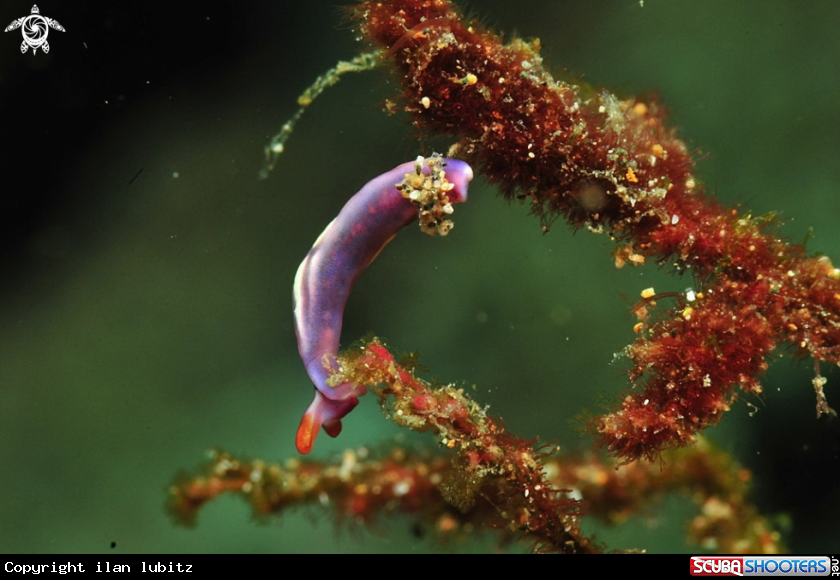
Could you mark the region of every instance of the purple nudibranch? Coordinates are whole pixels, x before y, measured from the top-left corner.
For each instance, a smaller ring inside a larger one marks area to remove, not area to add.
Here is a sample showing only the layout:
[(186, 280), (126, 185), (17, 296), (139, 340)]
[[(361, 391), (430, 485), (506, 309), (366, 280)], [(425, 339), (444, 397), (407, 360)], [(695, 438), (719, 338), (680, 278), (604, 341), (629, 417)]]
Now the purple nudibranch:
[[(441, 215), (452, 213), (451, 204), (466, 201), (468, 185), (473, 176), (472, 168), (464, 161), (443, 158), (436, 156), (405, 163), (373, 179), (352, 197), (317, 239), (298, 269), (294, 283), (294, 317), (300, 355), (315, 388), (315, 398), (302, 418), (296, 437), (297, 450), (303, 454), (310, 453), (320, 426), (332, 437), (338, 436), (342, 428), (341, 421), (358, 403), (358, 398), (366, 393), (365, 386), (349, 382), (334, 386), (327, 385), (327, 380), (337, 369), (336, 356), (338, 352), (344, 309), (354, 281), (396, 234), (401, 229), (420, 217), (421, 227), (428, 232), (438, 227), (444, 235), (452, 223), (446, 220), (423, 221), (432, 214)], [(430, 209), (433, 203), (423, 196), (430, 193), (439, 202), (435, 209)]]

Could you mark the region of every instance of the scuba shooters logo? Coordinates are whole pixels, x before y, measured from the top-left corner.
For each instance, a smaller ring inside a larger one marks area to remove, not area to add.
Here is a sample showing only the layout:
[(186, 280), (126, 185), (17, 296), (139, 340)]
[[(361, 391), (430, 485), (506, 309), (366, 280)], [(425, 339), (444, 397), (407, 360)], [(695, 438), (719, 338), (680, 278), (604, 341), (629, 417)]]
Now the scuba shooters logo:
[(825, 556), (732, 556), (692, 556), (690, 562), (690, 575), (696, 576), (828, 576), (832, 574), (832, 561), (838, 559)]
[(15, 20), (5, 28), (4, 32), (8, 32), (20, 28), (23, 36), (23, 41), (20, 48), (22, 53), (26, 53), (29, 48), (32, 48), (33, 54), (37, 54), (37, 49), (41, 48), (46, 55), (50, 49), (47, 39), (49, 27), (62, 32), (66, 30), (55, 20), (41, 15), (37, 5), (33, 5), (30, 16), (21, 17)]

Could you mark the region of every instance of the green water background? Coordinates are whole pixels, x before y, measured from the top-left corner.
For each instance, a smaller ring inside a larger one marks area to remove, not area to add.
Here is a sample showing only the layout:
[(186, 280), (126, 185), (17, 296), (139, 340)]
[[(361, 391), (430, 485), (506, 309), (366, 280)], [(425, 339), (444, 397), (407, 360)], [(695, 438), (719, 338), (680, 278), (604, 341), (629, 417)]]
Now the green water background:
[[(295, 98), (317, 75), (360, 49), (335, 3), (279, 1), (207, 5), (56, 3), (40, 8), (68, 30), (50, 33), (50, 54), (20, 55), (18, 33), (0, 34), (0, 136), (7, 152), (0, 157), (4, 241), (0, 298), (0, 552), (162, 552), (435, 551), (441, 548), (412, 534), (409, 519), (387, 517), (370, 531), (336, 531), (327, 512), (314, 507), (259, 526), (239, 499), (225, 498), (206, 508), (193, 531), (174, 526), (163, 511), (167, 485), (179, 470), (196, 465), (210, 446), (275, 461), (295, 456), (294, 432), (312, 391), (296, 350), (291, 308), (294, 271), (316, 237), (360, 184), (395, 165), (447, 142), (419, 139), (404, 117), (383, 115), (382, 105), (396, 90), (386, 75), (375, 72), (345, 79), (309, 108), (268, 181), (257, 181), (264, 143), (296, 109)], [(620, 1), (473, 1), (466, 10), (496, 30), (541, 39), (547, 67), (627, 95), (656, 92), (669, 109), (671, 122), (702, 160), (697, 173), (723, 202), (780, 213), (786, 237), (799, 242), (813, 226), (809, 248), (840, 262), (840, 74), (840, 5), (836, 2)], [(565, 450), (588, 450), (591, 442), (576, 431), (574, 417), (623, 391), (625, 366), (612, 356), (633, 339), (630, 306), (642, 288), (680, 292), (693, 284), (655, 267), (614, 269), (609, 239), (558, 225), (545, 236), (523, 206), (507, 204), (478, 176), (447, 240), (430, 239), (412, 230), (401, 235), (359, 280), (346, 310), (345, 343), (373, 330), (402, 351), (415, 351), (442, 381), (461, 381), (516, 434), (558, 441)], [(708, 436), (756, 471), (756, 500), (767, 515), (783, 513), (792, 550), (816, 554), (837, 549), (840, 498), (837, 421), (815, 420), (811, 362), (782, 358), (771, 366), (757, 413), (741, 402)], [(670, 497), (621, 530), (590, 525), (611, 547), (697, 552), (681, 538), (691, 504)], [(432, 438), (400, 434), (371, 400), (363, 400), (338, 439), (319, 438), (312, 457), (328, 459), (348, 447), (386, 448), (399, 436), (405, 444), (434, 449)], [(7, 2), (0, 25), (29, 13), (29, 2)], [(840, 406), (840, 373), (828, 371), (828, 401)], [(487, 550), (493, 536), (443, 549)]]

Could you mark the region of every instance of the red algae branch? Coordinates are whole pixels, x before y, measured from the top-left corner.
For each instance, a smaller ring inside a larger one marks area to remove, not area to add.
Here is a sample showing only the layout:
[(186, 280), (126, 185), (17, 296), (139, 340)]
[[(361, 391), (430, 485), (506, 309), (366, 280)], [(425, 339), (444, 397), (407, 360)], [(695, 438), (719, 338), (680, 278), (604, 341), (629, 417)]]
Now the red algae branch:
[[(770, 354), (784, 342), (818, 362), (840, 363), (840, 272), (827, 257), (808, 257), (803, 249), (780, 238), (774, 218), (722, 206), (706, 194), (693, 173), (693, 161), (687, 147), (667, 125), (663, 110), (655, 101), (620, 99), (610, 92), (557, 80), (543, 68), (538, 41), (515, 40), (507, 44), (475, 23), (464, 21), (454, 4), (445, 0), (361, 1), (352, 12), (364, 38), (384, 51), (402, 86), (402, 105), (422, 132), (451, 136), (457, 140), (449, 154), (462, 156), (508, 197), (529, 201), (545, 232), (559, 216), (576, 227), (608, 234), (617, 244), (614, 254), (616, 265), (644, 263), (649, 257), (695, 278), (695, 289), (677, 308), (637, 325), (638, 339), (623, 351), (630, 363), (631, 390), (617, 411), (604, 415), (595, 426), (600, 444), (624, 461), (657, 457), (662, 450), (691, 444), (702, 429), (716, 424), (741, 392), (756, 396)], [(822, 390), (826, 380), (818, 372), (813, 382), (817, 395), (817, 415), (832, 413)]]

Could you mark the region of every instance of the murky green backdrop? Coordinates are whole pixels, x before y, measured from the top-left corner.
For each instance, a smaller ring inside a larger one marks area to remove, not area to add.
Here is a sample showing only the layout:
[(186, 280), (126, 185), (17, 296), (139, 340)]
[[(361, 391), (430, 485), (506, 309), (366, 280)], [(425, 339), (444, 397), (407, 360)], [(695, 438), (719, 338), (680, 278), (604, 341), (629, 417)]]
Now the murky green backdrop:
[[(418, 154), (445, 149), (447, 142), (420, 138), (404, 117), (381, 112), (396, 88), (381, 71), (344, 79), (309, 108), (269, 180), (257, 181), (264, 143), (296, 109), (295, 98), (317, 75), (361, 49), (335, 2), (274, 0), (173, 8), (167, 3), (50, 2), (40, 10), (65, 25), (66, 33), (50, 32), (50, 54), (19, 54), (19, 33), (0, 34), (0, 185), (6, 241), (0, 277), (0, 552), (158, 552), (433, 551), (441, 548), (411, 534), (408, 519), (387, 519), (370, 531), (335, 531), (327, 511), (301, 510), (264, 526), (252, 522), (245, 504), (229, 497), (206, 508), (193, 531), (174, 526), (163, 511), (167, 487), (178, 470), (196, 465), (210, 446), (270, 460), (295, 456), (294, 432), (313, 391), (296, 353), (290, 291), (296, 267), (322, 229), (364, 181)], [(836, 2), (623, 1), (473, 0), (466, 11), (509, 36), (541, 37), (549, 70), (572, 73), (623, 94), (657, 93), (670, 110), (672, 123), (700, 157), (699, 175), (722, 201), (780, 213), (786, 236), (799, 242), (813, 226), (809, 248), (840, 262), (840, 5)], [(475, 396), (519, 435), (557, 441), (567, 450), (589, 448), (572, 420), (625, 389), (624, 364), (612, 356), (633, 339), (630, 305), (644, 287), (680, 292), (692, 284), (655, 267), (615, 270), (608, 238), (558, 225), (546, 236), (523, 207), (506, 203), (477, 176), (467, 204), (456, 209), (456, 229), (443, 241), (406, 230), (358, 280), (345, 317), (345, 343), (373, 330), (399, 350), (416, 350), (435, 376), (476, 386)], [(756, 499), (766, 514), (786, 514), (788, 541), (796, 552), (836, 552), (840, 511), (839, 422), (814, 419), (813, 364), (782, 358), (772, 366), (756, 415), (742, 402), (708, 435), (756, 471)], [(686, 500), (668, 499), (623, 531), (597, 527), (599, 536), (614, 547), (688, 552), (680, 531), (690, 513)], [(411, 445), (434, 447), (432, 437), (406, 437), (382, 417), (373, 400), (363, 400), (338, 439), (319, 438), (312, 457), (327, 459), (349, 446), (387, 447), (398, 436)], [(16, 0), (0, 7), (2, 26), (29, 13), (30, 3)], [(840, 372), (828, 372), (828, 401), (840, 406)], [(446, 549), (487, 550), (487, 540)]]

